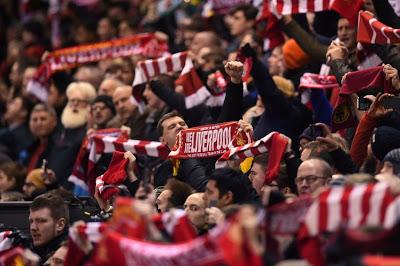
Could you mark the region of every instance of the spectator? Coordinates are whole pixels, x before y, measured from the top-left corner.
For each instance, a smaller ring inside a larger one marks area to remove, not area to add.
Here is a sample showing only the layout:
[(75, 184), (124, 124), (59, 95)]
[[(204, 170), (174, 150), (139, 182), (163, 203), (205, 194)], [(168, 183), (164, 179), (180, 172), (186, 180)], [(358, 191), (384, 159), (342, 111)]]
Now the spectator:
[(203, 193), (194, 193), (187, 197), (187, 198), (184, 204), (184, 208), (187, 215), (190, 221), (196, 229), (199, 235), (200, 235), (206, 232), (206, 213), (205, 211), (206, 207), (205, 202), (203, 198)]
[(56, 111), (58, 117), (60, 117), (67, 103), (67, 98), (65, 93), (67, 88), (70, 83), (72, 83), (72, 79), (67, 73), (63, 72), (59, 72), (52, 75), (51, 82), (49, 91), (48, 102)]
[(68, 250), (68, 243), (67, 241), (63, 241), (60, 245), (60, 246), (48, 260), (47, 260), (45, 265), (54, 266), (63, 266), (65, 261)]
[(115, 78), (111, 78), (105, 78), (101, 83), (99, 87), (98, 94), (99, 95), (107, 95), (112, 97), (117, 87), (123, 86), (124, 84), (119, 80)]
[(64, 202), (62, 198), (55, 194), (51, 193), (47, 193), (37, 197), (33, 201), (30, 208), (29, 218), (30, 230), (32, 239), (33, 251), (40, 256), (40, 264), (42, 264), (50, 257), (52, 253), (58, 249), (63, 241), (67, 238), (69, 222), (69, 211), (67, 206)]
[(42, 177), (43, 171), (41, 168), (37, 168), (28, 173), (27, 178), (26, 176), (25, 182), (22, 188), (24, 195), (25, 199), (29, 200), (33, 199), (35, 195), (39, 195), (40, 193), (45, 192), (46, 186)]
[(231, 204), (238, 204), (246, 202), (249, 198), (249, 194), (245, 178), (242, 173), (239, 172), (230, 168), (224, 168), (215, 170), (209, 178), (205, 192), (202, 198), (205, 200), (206, 206), (215, 206), (221, 209), (222, 208)]
[(4, 118), (8, 126), (0, 129), (0, 141), (1, 145), (7, 147), (10, 157), (22, 163), (26, 163), (21, 156), (21, 151), (25, 149), (31, 145), (33, 141), (33, 137), (30, 132), (28, 123), (29, 115), (32, 109), (32, 105), (30, 101), (25, 98), (21, 96), (15, 96), (12, 100), (8, 102), (6, 111), (4, 115)]
[(331, 179), (333, 174), (332, 169), (329, 164), (324, 161), (320, 159), (308, 159), (300, 164), (297, 173), (296, 181), (298, 193), (301, 195), (304, 194), (308, 194), (316, 192), (319, 189), (328, 185)]
[(89, 117), (90, 107), (91, 102), (95, 99), (96, 93), (94, 87), (88, 83), (84, 82), (74, 82), (69, 85), (66, 91), (68, 102), (67, 106), (64, 109), (61, 117), (61, 121), (63, 125), (66, 129), (77, 129), (85, 126)]
[(3, 193), (7, 191), (15, 191), (22, 192), (22, 186), (23, 186), (26, 174), (26, 170), (24, 167), (13, 162), (5, 162), (0, 165), (0, 193)]
[(172, 208), (183, 208), (185, 201), (192, 191), (191, 187), (184, 183), (175, 179), (169, 179), (164, 189), (161, 193), (157, 198), (156, 203), (157, 207), (160, 212), (165, 212)]
[(130, 137), (133, 139), (143, 139), (144, 137), (143, 132), (145, 124), (147, 113), (140, 114), (138, 107), (133, 101), (132, 92), (132, 86), (121, 86), (116, 89), (113, 96), (113, 100), (117, 115), (108, 123), (107, 127), (120, 127), (123, 125), (130, 127), (132, 129)]
[(106, 128), (107, 123), (116, 115), (116, 111), (111, 97), (107, 95), (98, 95), (94, 100), (91, 106), (91, 113), (93, 118), (94, 126), (95, 129), (102, 129)]
[(247, 5), (240, 5), (234, 8), (230, 12), (230, 17), (228, 25), (227, 25), (230, 31), (230, 33), (235, 39), (231, 46), (227, 49), (231, 52), (239, 48), (241, 41), (244, 36), (252, 31), (254, 27), (256, 18), (258, 11), (254, 6), (246, 4)]
[(393, 175), (400, 176), (400, 149), (395, 149), (386, 154), (383, 160), (383, 166), (380, 172), (382, 174), (389, 174)]
[(47, 105), (41, 104), (36, 104), (31, 113), (29, 124), (30, 129), (31, 133), (36, 140), (36, 142), (28, 148), (29, 154), (29, 160), (27, 164), (28, 172), (41, 165), (41, 159), (44, 158), (46, 153), (48, 153), (51, 147), (51, 144), (49, 145), (50, 136), (54, 133), (57, 123), (56, 113), (53, 108)]
[[(205, 187), (207, 180), (204, 166), (201, 163), (198, 159), (188, 159), (186, 160), (182, 160), (179, 164), (179, 169), (176, 169), (174, 176), (173, 162), (169, 160), (160, 165), (156, 170), (154, 174), (155, 182), (156, 186), (163, 185), (167, 182), (167, 179), (173, 176), (191, 186), (197, 191), (203, 191)], [(164, 115), (158, 122), (157, 129), (160, 136), (160, 142), (172, 149), (175, 143), (176, 135), (182, 130), (188, 128), (187, 124), (179, 114), (175, 112), (171, 112)]]

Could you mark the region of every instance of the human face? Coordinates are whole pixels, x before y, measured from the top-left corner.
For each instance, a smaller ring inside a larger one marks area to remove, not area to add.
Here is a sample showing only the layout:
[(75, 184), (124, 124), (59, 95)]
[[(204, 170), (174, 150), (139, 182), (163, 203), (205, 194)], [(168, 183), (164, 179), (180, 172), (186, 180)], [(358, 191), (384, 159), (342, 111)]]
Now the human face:
[(9, 178), (4, 172), (0, 170), (0, 193), (2, 193), (10, 190), (14, 187), (15, 183), (15, 179), (13, 178)]
[(265, 167), (257, 163), (254, 163), (251, 169), (251, 171), (249, 177), (249, 178), (252, 183), (253, 188), (257, 191), (258, 194), (260, 194), (262, 188), (264, 183), (265, 175)]
[(184, 204), (184, 208), (187, 215), (192, 224), (198, 229), (200, 229), (205, 225), (206, 221), (206, 216), (205, 209), (206, 207), (205, 202), (203, 198), (203, 193), (194, 193), (187, 198)]
[(321, 164), (318, 161), (312, 160), (305, 161), (299, 166), (296, 179), (295, 179), (297, 187), (298, 192), (300, 195), (305, 194), (309, 194), (314, 192), (318, 189), (327, 185), (329, 177), (324, 177), (323, 169)]
[(190, 50), (196, 55), (199, 53), (200, 49), (210, 44), (210, 40), (212, 37), (210, 33), (208, 32), (199, 32), (195, 34), (192, 41), (190, 45)]
[(103, 125), (109, 121), (113, 116), (112, 111), (102, 102), (97, 102), (92, 105), (91, 110), (93, 117), (94, 123), (97, 125)]
[(146, 100), (148, 106), (153, 109), (162, 109), (165, 105), (165, 103), (155, 94), (153, 92), (149, 86), (150, 85), (147, 85), (143, 93), (143, 95)]
[(123, 84), (132, 84), (134, 78), (133, 73), (133, 69), (126, 63), (122, 64), (119, 68), (118, 67), (115, 73), (115, 77), (120, 80), (121, 80)]
[(237, 11), (232, 15), (228, 25), (230, 32), (232, 36), (239, 37), (246, 33), (252, 27), (254, 22), (251, 20), (249, 21), (247, 20), (243, 11)]
[(79, 113), (79, 110), (82, 109), (87, 108), (89, 104), (89, 103), (87, 99), (86, 100), (82, 92), (78, 90), (72, 90), (68, 96), (68, 104), (71, 108), (73, 113)]
[(61, 247), (57, 249), (57, 251), (53, 254), (49, 260), (50, 262), (50, 266), (63, 266), (64, 264), (65, 259), (68, 251), (67, 247), (63, 246), (61, 246)]
[(269, 71), (270, 75), (282, 75), (283, 71), (284, 71), (283, 56), (282, 47), (280, 46), (274, 48), (272, 53), (268, 59), (268, 63)]
[(188, 127), (186, 123), (181, 117), (177, 116), (164, 120), (162, 124), (163, 132), (162, 136), (160, 140), (163, 144), (168, 146), (171, 150), (174, 146), (176, 141), (176, 137), (179, 132), (184, 129), (187, 129)]
[(219, 194), (219, 190), (216, 185), (216, 181), (214, 180), (209, 180), (206, 186), (206, 190), (204, 194), (203, 195), (203, 199), (206, 205), (206, 206), (210, 206), (210, 202), (215, 201), (217, 201), (217, 207), (219, 207), (220, 208), (224, 206), (220, 206), (221, 204), (219, 200), (220, 195)]
[(346, 18), (342, 18), (338, 20), (337, 35), (340, 41), (341, 41), (345, 44), (346, 48), (350, 49), (354, 48), (356, 44), (355, 35), (355, 29)]
[(385, 174), (394, 175), (394, 171), (393, 164), (387, 161), (386, 160), (383, 164), (383, 166), (381, 170), (380, 169), (380, 174)]
[(53, 83), (50, 86), (48, 98), (48, 103), (55, 108), (63, 106), (66, 99), (66, 98), (65, 94), (59, 92)]
[(169, 205), (169, 200), (172, 195), (172, 191), (167, 189), (161, 192), (161, 193), (156, 200), (156, 204), (161, 213), (168, 211)]
[(23, 114), (24, 111), (26, 116), (26, 111), (24, 110), (22, 110), (22, 101), (21, 97), (17, 97), (13, 99), (7, 104), (6, 114), (5, 112), (4, 117), (4, 119), (10, 124), (14, 122), (18, 122), (18, 120), (21, 114)]
[(26, 197), (30, 197), (32, 194), (37, 188), (33, 183), (29, 182), (25, 182), (25, 183), (22, 188), (23, 192)]
[(53, 116), (49, 113), (45, 111), (36, 111), (31, 114), (30, 120), (29, 124), (31, 133), (36, 137), (40, 138), (47, 137), (52, 133), (56, 125), (56, 120), (54, 116)]
[(110, 39), (113, 37), (115, 29), (112, 26), (108, 18), (103, 18), (98, 22), (97, 33), (101, 41), (105, 41)]
[(98, 93), (98, 95), (107, 95), (112, 97), (117, 87), (122, 85), (122, 83), (114, 79), (105, 79), (100, 85)]
[(51, 213), (49, 208), (43, 208), (34, 211), (30, 210), (29, 218), (30, 228), (30, 232), (33, 240), (33, 244), (35, 247), (44, 245), (56, 237), (64, 228), (60, 223), (61, 218), (58, 222), (55, 219), (51, 217)]
[(132, 95), (130, 86), (125, 86), (117, 88), (113, 96), (113, 100), (116, 110), (118, 114), (124, 122), (128, 121), (128, 120), (134, 112), (136, 110), (137, 106), (133, 103), (131, 99)]

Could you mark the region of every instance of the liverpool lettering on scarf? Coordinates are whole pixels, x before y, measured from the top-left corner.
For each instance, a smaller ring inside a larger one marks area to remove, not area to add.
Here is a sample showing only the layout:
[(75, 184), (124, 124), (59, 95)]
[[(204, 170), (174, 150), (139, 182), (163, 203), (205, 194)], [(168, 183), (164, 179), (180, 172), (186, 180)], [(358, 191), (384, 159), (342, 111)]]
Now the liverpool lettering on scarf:
[(223, 154), (230, 146), (239, 146), (251, 142), (251, 136), (239, 130), (239, 124), (236, 122), (229, 122), (227, 123), (209, 125), (187, 129), (188, 130), (183, 130), (178, 134), (176, 143), (174, 149), (170, 152), (169, 157), (174, 158), (198, 158), (215, 156)]

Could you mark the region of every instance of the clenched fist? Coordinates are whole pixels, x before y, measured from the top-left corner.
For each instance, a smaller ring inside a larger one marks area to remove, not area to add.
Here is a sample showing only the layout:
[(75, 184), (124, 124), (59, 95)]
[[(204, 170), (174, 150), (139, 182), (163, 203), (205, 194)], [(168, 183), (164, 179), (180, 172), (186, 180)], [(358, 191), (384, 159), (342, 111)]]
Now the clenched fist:
[(241, 62), (237, 61), (231, 61), (226, 64), (225, 65), (225, 70), (227, 74), (231, 77), (231, 82), (234, 83), (238, 84), (242, 83), (242, 77), (244, 69), (243, 65)]

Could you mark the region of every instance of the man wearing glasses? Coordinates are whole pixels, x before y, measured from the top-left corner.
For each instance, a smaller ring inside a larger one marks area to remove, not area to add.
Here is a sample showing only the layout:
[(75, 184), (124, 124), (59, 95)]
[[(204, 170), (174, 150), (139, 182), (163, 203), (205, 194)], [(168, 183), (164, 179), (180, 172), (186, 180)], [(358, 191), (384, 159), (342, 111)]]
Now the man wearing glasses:
[(328, 185), (333, 173), (333, 171), (329, 164), (321, 159), (314, 158), (302, 162), (298, 169), (297, 174), (295, 181), (297, 186), (298, 194), (300, 195), (313, 193), (319, 189)]

